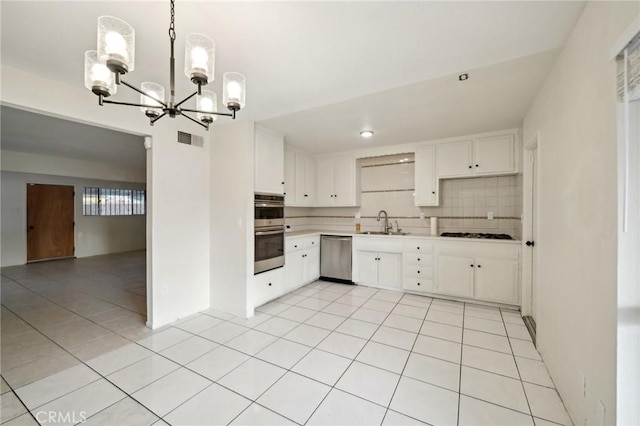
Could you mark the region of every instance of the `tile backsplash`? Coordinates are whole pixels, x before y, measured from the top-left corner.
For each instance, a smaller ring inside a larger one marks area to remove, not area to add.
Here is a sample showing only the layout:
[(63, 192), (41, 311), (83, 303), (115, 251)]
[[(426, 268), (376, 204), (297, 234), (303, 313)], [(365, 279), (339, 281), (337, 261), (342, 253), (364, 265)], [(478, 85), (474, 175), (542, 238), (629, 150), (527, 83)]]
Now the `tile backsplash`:
[[(382, 230), (383, 224), (375, 219), (381, 209), (387, 212), (392, 223), (398, 222), (398, 226), (404, 231), (415, 233), (429, 233), (429, 219), (432, 215), (438, 217), (438, 232), (475, 232), (506, 233), (517, 239), (521, 239), (522, 186), (522, 175), (440, 180), (440, 205), (436, 207), (416, 207), (414, 203), (414, 184), (415, 168), (414, 153), (366, 158), (360, 160), (361, 186), (361, 206), (352, 208), (319, 207), (315, 208), (285, 208), (286, 222), (293, 229), (355, 230), (355, 215), (359, 212), (361, 216), (360, 222), (363, 231), (373, 231)], [(487, 220), (488, 212), (493, 212), (494, 220)], [(420, 219), (420, 213), (424, 213), (425, 219)]]

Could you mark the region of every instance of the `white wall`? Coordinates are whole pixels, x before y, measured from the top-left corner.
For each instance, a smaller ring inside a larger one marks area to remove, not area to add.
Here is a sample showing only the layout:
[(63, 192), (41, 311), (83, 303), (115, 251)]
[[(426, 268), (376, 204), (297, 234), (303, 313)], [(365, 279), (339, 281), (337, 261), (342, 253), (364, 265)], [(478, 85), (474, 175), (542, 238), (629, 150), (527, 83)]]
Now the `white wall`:
[[(6, 105), (138, 135), (153, 137), (153, 146), (147, 153), (149, 160), (147, 165), (148, 203), (147, 230), (154, 235), (147, 246), (147, 261), (151, 263), (151, 272), (147, 278), (147, 295), (153, 299), (147, 318), (149, 325), (155, 328), (208, 307), (210, 283), (209, 270), (209, 243), (210, 227), (209, 204), (210, 181), (209, 176), (209, 147), (207, 143), (203, 148), (181, 145), (175, 142), (178, 130), (205, 136), (203, 129), (182, 118), (165, 118), (152, 127), (137, 108), (108, 105), (100, 107), (95, 96), (85, 89), (81, 83), (71, 86), (29, 74), (3, 64), (1, 68), (2, 83), (1, 102)], [(44, 86), (48, 90), (33, 90)]]
[(26, 188), (28, 183), (70, 185), (75, 187), (74, 217), (76, 225), (74, 231), (76, 257), (83, 257), (145, 249), (146, 233), (145, 216), (83, 216), (82, 194), (84, 186), (132, 189), (145, 189), (145, 184), (96, 180), (5, 171), (1, 173), (1, 220), (0, 257), (2, 266), (18, 265), (26, 263)]
[[(639, 12), (638, 2), (595, 2), (588, 4), (524, 120), (524, 140), (529, 142), (539, 129), (538, 151), (539, 191), (539, 239), (536, 243), (538, 258), (537, 280), (539, 297), (538, 344), (548, 368), (567, 407), (576, 424), (597, 425), (597, 401), (601, 400), (606, 408), (606, 424), (616, 424), (616, 340), (617, 300), (616, 296), (617, 236), (616, 65), (609, 60), (609, 47)], [(587, 381), (587, 397), (582, 398), (580, 372), (585, 374)]]
[(237, 315), (249, 317), (253, 315), (253, 309), (248, 302), (249, 292), (248, 288), (253, 279), (253, 262), (254, 254), (253, 231), (254, 171), (253, 167), (255, 126), (253, 122), (236, 121), (229, 123), (216, 125), (211, 136), (211, 265), (211, 306), (216, 309)]

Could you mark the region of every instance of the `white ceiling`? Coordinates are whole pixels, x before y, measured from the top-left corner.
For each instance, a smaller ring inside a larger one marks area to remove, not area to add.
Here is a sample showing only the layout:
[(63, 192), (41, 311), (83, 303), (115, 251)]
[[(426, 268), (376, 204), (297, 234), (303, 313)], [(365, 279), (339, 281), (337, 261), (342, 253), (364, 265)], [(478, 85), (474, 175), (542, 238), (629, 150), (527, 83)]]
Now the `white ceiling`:
[[(341, 149), (352, 140), (352, 131), (366, 124), (376, 130), (376, 144), (453, 135), (482, 127), (492, 130), (504, 123), (519, 124), (542, 78), (551, 65), (552, 56), (538, 53), (556, 50), (562, 46), (584, 7), (584, 2), (496, 2), (486, 1), (464, 2), (356, 2), (176, 1), (178, 98), (194, 89), (182, 72), (185, 34), (201, 31), (216, 40), (216, 78), (212, 88), (220, 93), (221, 73), (233, 70), (247, 75), (247, 109), (240, 112), (243, 117), (293, 131), (286, 139), (320, 152), (333, 148), (339, 138)], [(97, 15), (110, 14), (128, 21), (136, 30), (136, 69), (125, 78), (136, 85), (143, 81), (155, 81), (168, 87), (168, 1), (101, 1), (2, 1), (2, 63), (82, 88), (83, 82), (83, 51), (95, 48)], [(467, 94), (444, 77), (475, 69), (466, 87)], [(383, 108), (387, 111), (398, 110), (397, 105), (386, 103), (400, 99), (414, 109), (403, 113), (380, 114)], [(517, 61), (511, 67), (507, 62), (533, 55), (526, 67)], [(136, 99), (122, 87), (116, 99)], [(467, 105), (471, 96), (484, 96), (491, 93), (491, 99), (472, 99), (475, 109)], [(406, 126), (417, 117), (429, 126)], [(476, 117), (480, 104), (492, 110)], [(484, 82), (494, 85), (483, 89), (473, 86)], [(458, 115), (457, 123), (449, 119), (453, 110)], [(437, 103), (424, 102), (425, 97), (441, 100)], [(483, 121), (481, 126), (472, 126), (468, 121)], [(334, 115), (327, 108), (335, 104)]]
[(143, 144), (145, 139), (138, 136), (35, 113), (23, 110), (2, 106), (0, 110), (0, 128), (1, 148), (5, 150), (35, 153), (60, 157), (73, 158), (145, 169), (146, 165), (146, 151)]

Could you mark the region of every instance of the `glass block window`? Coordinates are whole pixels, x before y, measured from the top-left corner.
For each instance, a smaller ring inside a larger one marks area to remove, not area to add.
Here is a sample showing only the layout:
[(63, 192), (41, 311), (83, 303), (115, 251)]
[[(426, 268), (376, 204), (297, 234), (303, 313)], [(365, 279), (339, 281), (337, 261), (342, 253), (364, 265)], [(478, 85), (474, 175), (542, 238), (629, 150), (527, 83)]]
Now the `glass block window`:
[(86, 216), (111, 216), (134, 215), (146, 215), (146, 190), (129, 189), (109, 188), (85, 187), (83, 194), (83, 214)]

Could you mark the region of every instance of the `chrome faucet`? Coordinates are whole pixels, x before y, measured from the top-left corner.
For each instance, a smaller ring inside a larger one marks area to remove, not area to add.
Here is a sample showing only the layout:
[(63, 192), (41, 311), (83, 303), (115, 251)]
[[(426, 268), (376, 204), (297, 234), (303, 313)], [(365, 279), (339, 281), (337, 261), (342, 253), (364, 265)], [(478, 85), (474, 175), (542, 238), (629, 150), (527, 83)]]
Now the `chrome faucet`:
[(388, 215), (386, 211), (384, 210), (380, 210), (377, 216), (377, 221), (380, 221), (381, 217), (381, 216), (384, 212), (384, 225), (383, 232), (389, 232), (390, 228), (388, 219)]

